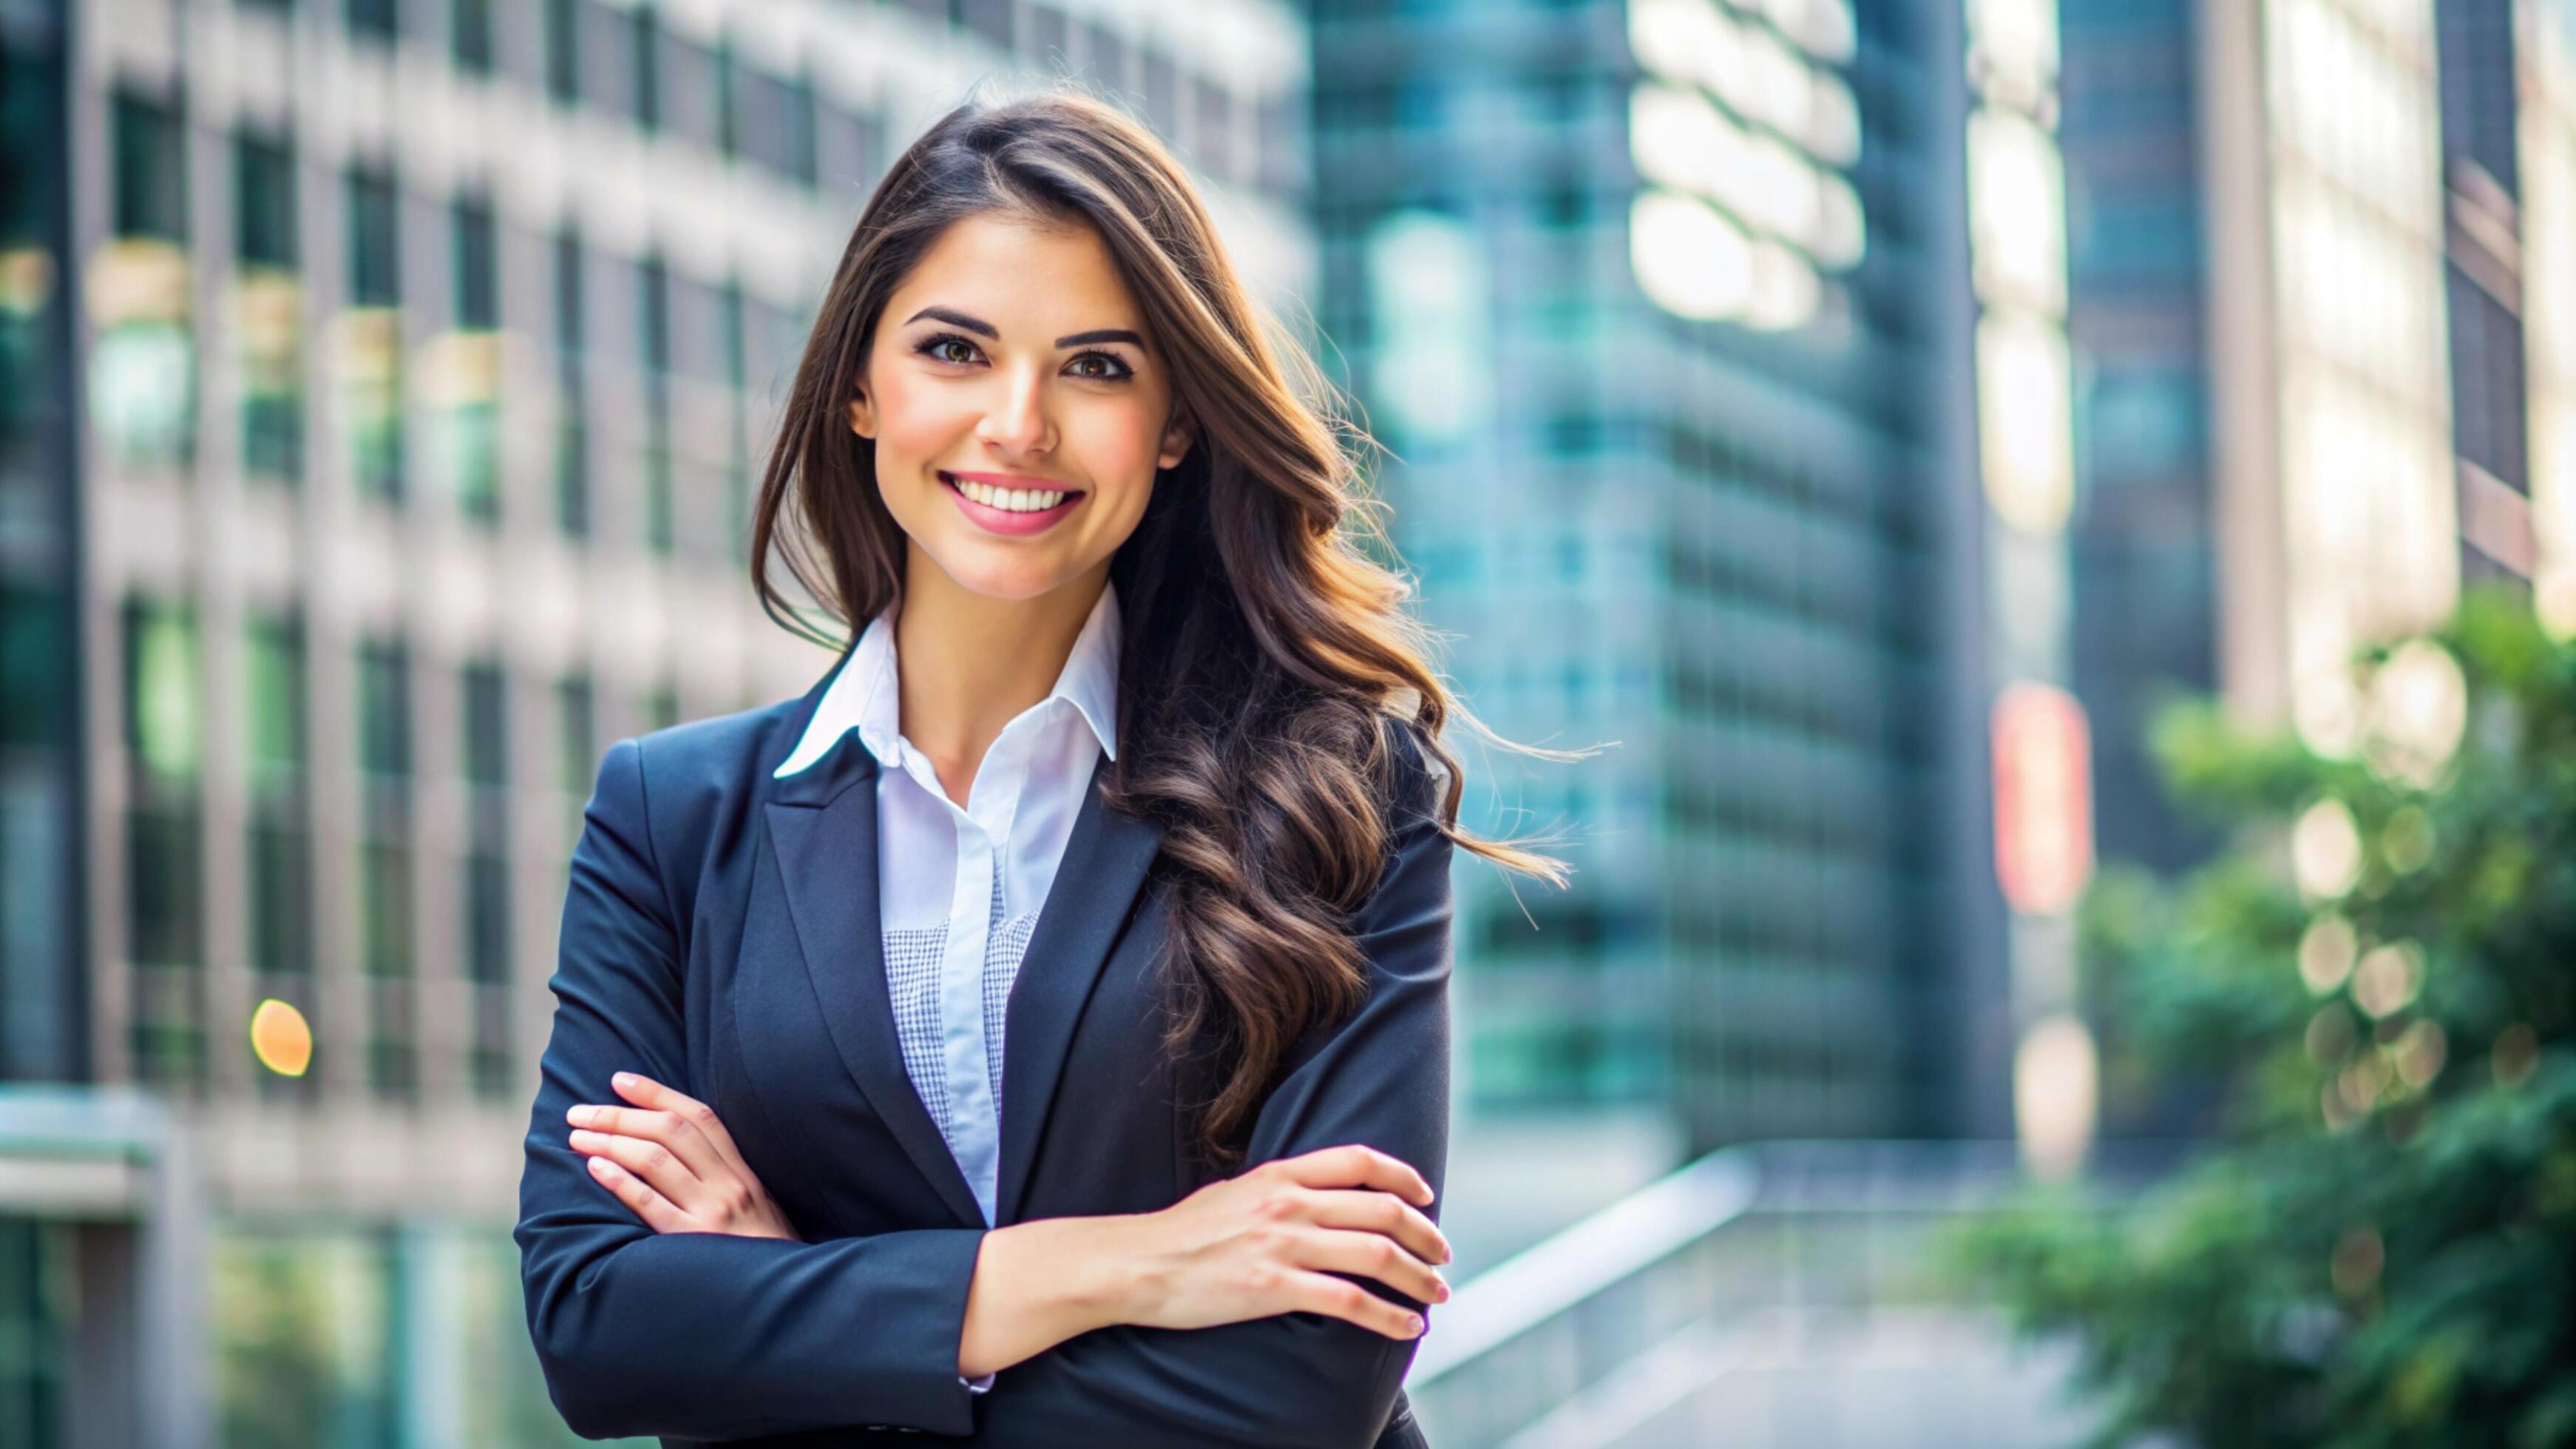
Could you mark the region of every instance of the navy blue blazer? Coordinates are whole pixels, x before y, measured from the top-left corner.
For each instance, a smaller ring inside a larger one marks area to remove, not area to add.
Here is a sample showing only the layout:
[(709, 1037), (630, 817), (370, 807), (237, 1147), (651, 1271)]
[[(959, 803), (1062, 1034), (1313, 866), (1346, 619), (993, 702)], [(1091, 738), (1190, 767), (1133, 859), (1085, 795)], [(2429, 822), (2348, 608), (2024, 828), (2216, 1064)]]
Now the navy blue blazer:
[[(873, 758), (853, 730), (809, 770), (773, 779), (850, 650), (802, 699), (619, 741), (605, 753), (569, 869), (552, 1024), (525, 1149), (518, 1240), (530, 1332), (554, 1403), (578, 1434), (799, 1444), (921, 1443), (917, 1430), (994, 1446), (1420, 1444), (1400, 1387), (1417, 1345), (1309, 1312), (1183, 1332), (1121, 1325), (1086, 1333), (999, 1373), (988, 1394), (972, 1394), (956, 1371), (966, 1300), (984, 1226), (977, 1202), (905, 1073), (882, 965)], [(1161, 829), (1105, 809), (1096, 776), (1027, 949), (1008, 1009), (996, 1222), (1161, 1210), (1215, 1177), (1186, 1150), (1183, 1087), (1159, 1042), (1165, 1019), (1152, 974), (1168, 926), (1160, 888), (1148, 880)], [(1393, 828), (1383, 881), (1353, 922), (1371, 988), (1363, 1009), (1298, 1041), (1254, 1125), (1245, 1165), (1354, 1141), (1388, 1151), (1442, 1185), (1447, 1137), (1452, 843), (1434, 827), (1432, 781), (1413, 732), (1397, 725)], [(636, 1070), (710, 1103), (804, 1242), (653, 1232), (593, 1179), (567, 1141), (570, 1104), (615, 1101), (611, 1073)], [(1393, 1303), (1425, 1306), (1376, 1280), (1354, 1279)]]

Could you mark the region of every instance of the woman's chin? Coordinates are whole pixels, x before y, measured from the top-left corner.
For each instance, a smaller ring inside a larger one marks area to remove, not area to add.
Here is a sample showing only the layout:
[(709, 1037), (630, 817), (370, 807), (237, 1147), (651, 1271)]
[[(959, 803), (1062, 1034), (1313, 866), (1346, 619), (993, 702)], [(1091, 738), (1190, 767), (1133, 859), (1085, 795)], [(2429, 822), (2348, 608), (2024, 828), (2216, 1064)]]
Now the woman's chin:
[(995, 550), (980, 541), (969, 541), (965, 547), (941, 549), (930, 555), (952, 582), (966, 593), (1003, 601), (1025, 601), (1040, 598), (1069, 583), (1083, 571), (1061, 562), (1023, 557), (997, 559), (990, 556)]

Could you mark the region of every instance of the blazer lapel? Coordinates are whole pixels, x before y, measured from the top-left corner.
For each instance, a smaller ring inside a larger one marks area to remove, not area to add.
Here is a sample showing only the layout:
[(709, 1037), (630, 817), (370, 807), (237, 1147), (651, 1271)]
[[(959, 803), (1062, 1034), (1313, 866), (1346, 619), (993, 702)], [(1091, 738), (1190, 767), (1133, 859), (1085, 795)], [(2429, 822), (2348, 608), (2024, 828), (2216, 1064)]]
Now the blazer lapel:
[(904, 1068), (885, 971), (877, 861), (876, 762), (853, 730), (815, 765), (780, 782), (764, 813), (800, 950), (796, 953), (821, 1008), (824, 1023), (845, 1066), (915, 1165), (963, 1224), (982, 1225), (984, 1214)]
[(995, 1227), (1018, 1221), (1034, 1154), (1052, 1110), (1062, 1069), (1081, 1015), (1157, 853), (1164, 832), (1158, 824), (1111, 812), (1104, 805), (1101, 785), (1109, 767), (1105, 756), (1098, 764), (1017, 973), (1006, 1014)]

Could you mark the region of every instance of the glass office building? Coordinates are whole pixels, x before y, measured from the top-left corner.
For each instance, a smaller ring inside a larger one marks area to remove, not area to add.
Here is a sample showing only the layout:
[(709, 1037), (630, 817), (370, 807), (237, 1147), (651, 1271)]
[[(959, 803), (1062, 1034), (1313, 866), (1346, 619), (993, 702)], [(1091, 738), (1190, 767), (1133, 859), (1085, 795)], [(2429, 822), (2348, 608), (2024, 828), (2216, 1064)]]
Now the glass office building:
[(1489, 833), (1570, 829), (1571, 889), (1519, 885), (1461, 857), (1458, 996), (1466, 1103), (1492, 1113), (1629, 1104), (1674, 1115), (1686, 1148), (1750, 1137), (1941, 1132), (1969, 1123), (1966, 1051), (1998, 986), (1970, 963), (1993, 960), (1998, 917), (1982, 824), (1984, 752), (1974, 534), (1962, 213), (1960, 24), (1939, 7), (1843, 0), (1658, 0), (1535, 7), (1329, 0), (1314, 7), (1323, 326), (1390, 457), (1382, 471), (1404, 551), (1466, 703), (1506, 738), (1560, 748), (1617, 742), (1578, 765), (1533, 762), (1457, 737), (1472, 778), (1463, 816)]
[(2465, 579), (2549, 576), (2548, 483), (2535, 466), (2550, 340), (2529, 321), (2548, 292), (2551, 243), (2522, 195), (2532, 162), (2553, 157), (2551, 62), (2564, 48), (2564, 6), (2527, 0), (2417, 0), (2393, 5), (2281, 0), (2246, 6), (2064, 0), (2065, 129), (2081, 427), (2076, 623), (2079, 687), (2096, 723), (2104, 853), (2174, 868), (2207, 847), (2167, 810), (2143, 750), (2144, 722), (2165, 685), (2224, 690), (2250, 717), (2288, 724), (2327, 753), (2350, 751), (2361, 711), (2342, 663), (2354, 645), (2419, 628), (2445, 614)]
[[(761, 449), (821, 289), (892, 150), (977, 84), (1070, 75), (1130, 105), (1194, 166), (1251, 282), (1278, 301), (1308, 287), (1303, 24), (1284, 4), (1210, 0), (1207, 25), (1172, 30), (1135, 5), (813, 0), (129, 0), (113, 5), (0, 5), (7, 186), (0, 223), (0, 598), (9, 686), (0, 756), (0, 1073), (15, 1083), (0, 1100), (0, 1180), (91, 1185), (21, 1205), (0, 1185), (0, 1333), (39, 1352), (0, 1356), (0, 1440), (157, 1443), (195, 1423), (237, 1444), (509, 1443), (560, 1436), (525, 1344), (510, 1226), (568, 857), (599, 756), (614, 738), (800, 694), (831, 660), (762, 618), (746, 588), (747, 514)], [(60, 1245), (141, 1218), (130, 1257), (182, 1266), (127, 1274), (154, 1334), (82, 1334), (61, 1289), (94, 1267)], [(254, 1047), (253, 1013), (271, 1001), (310, 1026), (309, 1067), (291, 1029)], [(134, 1379), (153, 1381), (142, 1422), (106, 1419)], [(133, 1178), (67, 1161), (103, 1139)], [(203, 1377), (158, 1372), (212, 1348)]]

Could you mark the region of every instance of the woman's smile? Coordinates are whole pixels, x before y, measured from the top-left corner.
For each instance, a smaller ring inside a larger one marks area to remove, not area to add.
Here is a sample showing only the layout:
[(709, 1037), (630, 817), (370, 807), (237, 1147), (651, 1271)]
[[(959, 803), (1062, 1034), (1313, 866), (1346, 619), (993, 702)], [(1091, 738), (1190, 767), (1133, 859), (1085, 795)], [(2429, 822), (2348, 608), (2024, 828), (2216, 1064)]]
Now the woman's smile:
[(948, 493), (968, 519), (987, 531), (1006, 536), (1025, 536), (1043, 532), (1072, 514), (1087, 494), (1080, 491), (1046, 488), (1006, 486), (988, 480), (992, 475), (963, 475), (942, 470), (937, 474)]

